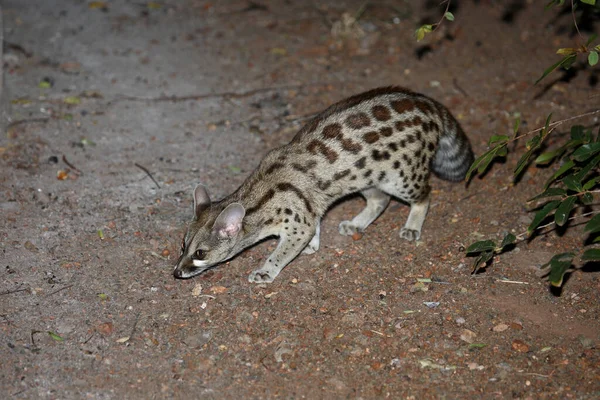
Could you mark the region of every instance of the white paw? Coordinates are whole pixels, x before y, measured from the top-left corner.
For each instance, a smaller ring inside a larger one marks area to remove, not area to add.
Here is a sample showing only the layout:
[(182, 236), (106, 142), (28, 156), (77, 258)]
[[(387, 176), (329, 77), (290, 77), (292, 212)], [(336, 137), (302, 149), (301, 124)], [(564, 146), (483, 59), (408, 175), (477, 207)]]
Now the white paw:
[(309, 244), (303, 249), (302, 254), (308, 255), (316, 253), (319, 249), (319, 247), (318, 245), (316, 246)]
[(415, 241), (419, 240), (420, 236), (420, 231), (407, 228), (403, 227), (400, 231), (400, 237), (405, 239), (409, 241)]
[(277, 275), (274, 271), (270, 271), (265, 269), (259, 269), (254, 271), (250, 274), (248, 278), (249, 282), (254, 283), (269, 283), (273, 282), (273, 281)]
[(360, 230), (360, 229), (354, 225), (351, 221), (342, 221), (339, 225), (338, 230), (341, 235), (347, 236), (351, 236), (356, 233), (361, 231)]

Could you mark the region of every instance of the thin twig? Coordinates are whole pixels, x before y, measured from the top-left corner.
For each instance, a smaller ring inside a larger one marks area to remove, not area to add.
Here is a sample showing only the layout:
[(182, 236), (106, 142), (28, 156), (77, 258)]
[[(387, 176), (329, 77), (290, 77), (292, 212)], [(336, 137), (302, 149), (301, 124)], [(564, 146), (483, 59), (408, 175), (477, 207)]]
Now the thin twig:
[[(591, 215), (600, 213), (600, 209), (599, 211), (593, 211), (576, 216), (571, 217), (566, 221), (569, 221), (577, 219)], [(554, 221), (550, 222), (550, 223), (536, 227), (535, 230), (540, 230), (551, 225), (556, 224), (556, 223), (557, 222)], [(523, 236), (523, 238), (518, 241), (523, 241), (527, 235), (527, 232), (524, 232), (517, 235), (516, 236), (517, 239)]]
[(584, 39), (578, 27), (575, 14), (575, 9), (574, 0), (571, 0), (571, 11), (573, 19), (574, 25), (578, 34), (580, 38), (580, 39), (584, 41)]
[(528, 282), (518, 281), (506, 280), (502, 279), (498, 279), (495, 281), (505, 283), (518, 284), (522, 284), (529, 285), (529, 283)]
[(23, 288), (21, 289), (11, 290), (4, 292), (0, 293), (0, 296), (5, 295), (11, 294), (15, 293), (29, 290), (29, 288)]
[(8, 130), (15, 127), (16, 126), (24, 124), (33, 123), (44, 123), (48, 122), (51, 118), (40, 117), (42, 118), (35, 118), (19, 120), (9, 123), (7, 127), (5, 128)]
[(61, 291), (69, 288), (73, 286), (73, 284), (71, 284), (66, 286), (65, 286), (53, 292), (52, 292), (45, 296), (48, 297), (57, 293)]
[(447, 12), (448, 12), (451, 2), (450, 0), (445, 0), (440, 3), (440, 5), (444, 3), (445, 1), (446, 5), (446, 8), (440, 20), (435, 25), (435, 27), (432, 32), (435, 32), (439, 27), (443, 21)]
[(129, 336), (129, 341), (132, 338), (135, 331), (140, 317), (140, 313), (139, 312), (136, 316), (136, 318), (132, 327), (132, 329)]
[(222, 97), (227, 98), (242, 98), (252, 96), (261, 93), (283, 90), (296, 89), (300, 89), (305, 87), (320, 86), (326, 86), (329, 84), (323, 83), (314, 83), (312, 84), (282, 85), (282, 86), (260, 88), (242, 92), (226, 92), (203, 94), (196, 95), (178, 96), (143, 97), (135, 96), (121, 96), (112, 101), (111, 103), (122, 101), (136, 101), (159, 102), (178, 102), (194, 100), (199, 100)]
[(62, 159), (65, 164), (75, 171), (80, 175), (83, 175), (83, 172), (80, 170), (67, 160), (65, 155), (63, 153)]
[(137, 163), (134, 163), (135, 166), (143, 170), (150, 178), (155, 184), (159, 190), (161, 188), (157, 181), (156, 181), (152, 175), (146, 168), (141, 165)]
[[(551, 127), (555, 128), (560, 125), (564, 123), (572, 120), (589, 116), (600, 113), (600, 109), (599, 109), (586, 113), (574, 116), (561, 120), (550, 123), (548, 126)], [(545, 126), (540, 128), (535, 129), (523, 134), (516, 137), (511, 140), (512, 141), (522, 138), (531, 134), (542, 130), (545, 129)]]

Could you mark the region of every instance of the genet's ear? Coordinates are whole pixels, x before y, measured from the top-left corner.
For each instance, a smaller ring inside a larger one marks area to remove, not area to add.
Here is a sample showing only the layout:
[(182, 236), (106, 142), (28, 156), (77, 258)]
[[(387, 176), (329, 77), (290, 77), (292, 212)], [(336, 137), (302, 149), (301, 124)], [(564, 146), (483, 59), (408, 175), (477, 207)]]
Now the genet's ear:
[(201, 213), (211, 205), (211, 201), (206, 187), (202, 184), (198, 184), (195, 189), (193, 194), (194, 200), (194, 214), (196, 219), (198, 219)]
[(213, 230), (221, 239), (231, 238), (237, 235), (240, 231), (242, 227), (242, 222), (245, 215), (245, 209), (240, 203), (232, 203), (223, 210), (216, 220), (213, 226)]

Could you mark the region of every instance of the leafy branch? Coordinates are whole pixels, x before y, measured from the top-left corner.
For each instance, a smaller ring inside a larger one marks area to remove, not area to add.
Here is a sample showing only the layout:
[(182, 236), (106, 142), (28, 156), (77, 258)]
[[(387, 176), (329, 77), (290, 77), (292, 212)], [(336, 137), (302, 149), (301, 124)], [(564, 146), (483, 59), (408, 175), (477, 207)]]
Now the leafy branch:
[[(591, 131), (578, 124), (571, 128), (569, 140), (563, 145), (556, 149), (540, 154), (535, 160), (535, 165), (545, 165), (561, 159), (562, 164), (545, 183), (543, 191), (528, 201), (545, 200), (536, 213), (526, 232), (520, 235), (522, 240), (530, 238), (535, 231), (549, 225), (564, 226), (568, 221), (576, 218), (570, 216), (577, 207), (591, 205), (594, 201), (594, 194), (600, 192), (600, 178), (598, 174), (600, 167), (600, 130), (595, 138)], [(505, 135), (494, 135), (489, 142), (491, 148), (475, 160), (467, 174), (468, 180), (475, 171), (483, 173), (495, 158), (507, 156), (507, 144), (538, 132), (526, 144), (527, 151), (522, 155), (514, 171), (514, 178), (519, 176), (533, 155), (540, 147), (549, 134), (563, 123), (581, 117), (597, 114), (600, 110), (590, 112), (551, 123), (551, 115), (549, 115), (543, 128), (539, 128), (518, 136), (519, 119), (515, 122), (513, 139)], [(517, 243), (518, 237), (509, 233), (498, 246), (493, 240), (480, 241), (472, 244), (467, 250), (467, 255), (476, 257), (473, 270), (475, 272), (488, 263), (494, 256), (502, 253)], [(571, 265), (576, 253), (569, 252), (556, 255), (542, 267), (550, 267), (549, 278), (550, 284), (561, 287), (564, 275)], [(586, 222), (584, 231), (594, 236), (593, 243), (600, 242), (600, 215), (595, 215)], [(584, 261), (600, 261), (600, 249), (590, 247), (582, 253), (580, 259)], [(540, 226), (545, 219), (553, 216), (553, 222)], [(586, 217), (599, 212), (590, 212), (580, 217)]]
[(423, 40), (426, 34), (431, 33), (436, 31), (445, 19), (449, 21), (454, 21), (454, 16), (449, 10), (451, 2), (450, 0), (446, 0), (439, 4), (443, 4), (446, 3), (446, 8), (443, 15), (437, 23), (433, 24), (425, 24), (419, 27), (415, 32), (415, 36), (418, 42), (419, 41)]
[[(544, 71), (541, 77), (536, 80), (535, 84), (538, 83), (555, 70), (559, 68), (563, 68), (567, 71), (575, 62), (579, 55), (583, 55), (587, 54), (587, 61), (590, 66), (594, 66), (599, 62), (600, 44), (594, 45), (593, 44), (598, 36), (596, 34), (592, 34), (585, 43), (573, 48), (559, 48), (556, 53), (564, 57), (559, 60)], [(583, 42), (585, 40), (578, 27), (575, 13), (576, 5), (575, 0), (571, 0), (571, 11), (573, 22), (579, 38)], [(561, 6), (564, 4), (564, 0), (552, 0), (545, 8), (549, 8), (553, 6)], [(578, 0), (581, 2), (593, 6), (596, 4), (596, 0)]]

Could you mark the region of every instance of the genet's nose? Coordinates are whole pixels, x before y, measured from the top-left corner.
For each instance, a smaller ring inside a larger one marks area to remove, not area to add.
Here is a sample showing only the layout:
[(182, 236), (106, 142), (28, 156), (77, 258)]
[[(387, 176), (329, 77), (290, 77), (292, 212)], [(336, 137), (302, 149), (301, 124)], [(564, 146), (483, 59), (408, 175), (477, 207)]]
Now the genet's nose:
[(178, 268), (174, 270), (173, 275), (175, 278), (180, 279), (182, 278), (182, 271)]

